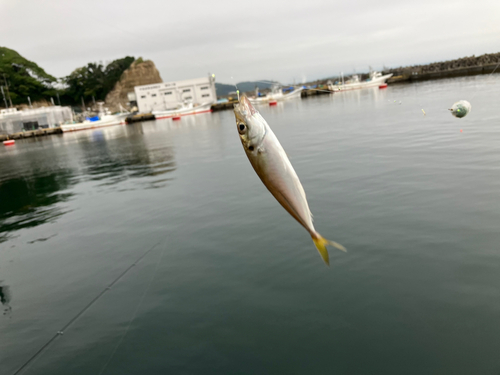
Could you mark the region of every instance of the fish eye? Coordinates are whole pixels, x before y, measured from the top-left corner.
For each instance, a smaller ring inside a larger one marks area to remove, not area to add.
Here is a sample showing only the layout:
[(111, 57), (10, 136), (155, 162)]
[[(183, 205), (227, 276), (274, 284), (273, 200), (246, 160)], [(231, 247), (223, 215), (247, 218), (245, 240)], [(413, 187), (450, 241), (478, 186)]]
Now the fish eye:
[(246, 131), (246, 125), (242, 123), (238, 124), (238, 130), (240, 134), (244, 134)]
[(249, 146), (249, 150), (252, 151), (254, 150), (254, 146)]

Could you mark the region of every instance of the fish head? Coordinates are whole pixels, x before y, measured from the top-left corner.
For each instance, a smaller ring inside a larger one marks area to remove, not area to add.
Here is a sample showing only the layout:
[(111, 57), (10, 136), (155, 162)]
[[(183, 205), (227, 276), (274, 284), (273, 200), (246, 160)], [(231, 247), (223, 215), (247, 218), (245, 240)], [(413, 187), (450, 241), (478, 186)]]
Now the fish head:
[(255, 109), (246, 96), (241, 96), (239, 103), (234, 106), (235, 119), (238, 133), (243, 146), (246, 152), (252, 152), (258, 148), (262, 141), (266, 133), (267, 123), (257, 110)]

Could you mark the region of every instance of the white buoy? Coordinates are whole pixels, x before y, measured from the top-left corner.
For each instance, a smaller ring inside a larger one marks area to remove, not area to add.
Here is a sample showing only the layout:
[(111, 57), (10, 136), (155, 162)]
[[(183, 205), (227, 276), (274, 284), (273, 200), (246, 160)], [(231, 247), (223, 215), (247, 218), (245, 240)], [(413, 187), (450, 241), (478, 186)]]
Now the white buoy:
[(452, 115), (458, 118), (462, 118), (466, 116), (471, 110), (471, 105), (468, 101), (462, 100), (461, 100), (453, 104), (453, 106), (448, 110), (450, 110)]

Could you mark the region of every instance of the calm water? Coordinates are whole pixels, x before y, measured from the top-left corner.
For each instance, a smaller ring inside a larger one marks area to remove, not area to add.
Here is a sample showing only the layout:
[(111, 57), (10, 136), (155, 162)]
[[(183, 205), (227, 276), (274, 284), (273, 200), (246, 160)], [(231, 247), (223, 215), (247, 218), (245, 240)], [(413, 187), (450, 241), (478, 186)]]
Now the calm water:
[[(325, 267), (306, 232), (275, 201), (252, 170), (239, 142), (232, 111), (186, 117), (178, 122), (168, 120), (20, 141), (13, 147), (0, 149), (0, 291), (3, 313), (0, 317), (0, 374), (12, 374), (63, 327), (73, 323), (24, 370), (23, 374), (500, 374), (500, 130), (500, 76), (438, 81), (309, 98), (260, 109), (286, 150), (304, 186), (318, 231), (346, 246), (348, 254), (330, 250), (332, 267)], [(446, 109), (459, 99), (471, 100), (472, 112), (464, 119), (453, 118)], [(75, 316), (149, 249), (148, 254), (74, 321)]]

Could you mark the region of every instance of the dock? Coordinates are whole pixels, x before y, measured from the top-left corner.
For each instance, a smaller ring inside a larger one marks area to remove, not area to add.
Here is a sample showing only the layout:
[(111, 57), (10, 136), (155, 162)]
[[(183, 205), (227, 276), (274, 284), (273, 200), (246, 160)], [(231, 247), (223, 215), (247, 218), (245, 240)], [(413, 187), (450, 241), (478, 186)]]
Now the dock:
[(56, 127), (54, 128), (50, 128), (33, 130), (15, 133), (7, 135), (8, 134), (0, 134), (0, 141), (2, 141), (10, 139), (18, 139), (36, 137), (48, 135), (58, 134), (62, 133), (62, 131), (60, 127)]
[(234, 108), (234, 104), (236, 104), (239, 102), (236, 100), (231, 100), (227, 102), (217, 103), (213, 104), (211, 107), (212, 112), (214, 112), (224, 110), (231, 110)]
[(126, 123), (128, 124), (136, 122), (141, 122), (146, 121), (155, 120), (155, 116), (151, 113), (148, 113), (144, 114), (136, 114), (129, 116), (125, 119)]
[(320, 95), (329, 95), (334, 93), (335, 92), (330, 90), (326, 87), (317, 89), (304, 89), (301, 93), (301, 97), (306, 97)]
[[(306, 89), (302, 90), (301, 95), (302, 98), (319, 95), (329, 95), (334, 93), (334, 91), (330, 91), (326, 86), (316, 89)], [(218, 103), (214, 104), (211, 106), (212, 112), (214, 112), (224, 110), (231, 110), (234, 108), (234, 104), (238, 104), (238, 101), (233, 99), (227, 102)]]

